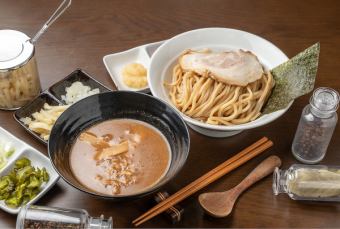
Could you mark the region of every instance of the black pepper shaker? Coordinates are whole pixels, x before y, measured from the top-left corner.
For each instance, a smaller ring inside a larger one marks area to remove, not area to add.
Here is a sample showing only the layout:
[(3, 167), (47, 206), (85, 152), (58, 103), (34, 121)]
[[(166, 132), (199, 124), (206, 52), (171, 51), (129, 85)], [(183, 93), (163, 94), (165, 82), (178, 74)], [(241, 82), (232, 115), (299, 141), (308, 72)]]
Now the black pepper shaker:
[(105, 220), (103, 216), (97, 218), (89, 216), (86, 210), (80, 209), (70, 209), (49, 207), (39, 206), (31, 206), (27, 205), (22, 207), (17, 217), (16, 229), (65, 229), (112, 229), (112, 218)]
[(321, 87), (316, 89), (310, 99), (310, 103), (304, 109), (302, 113), (292, 146), (292, 151), (295, 158), (304, 163), (311, 164), (315, 164), (322, 160), (325, 155), (334, 130), (337, 122), (337, 115), (336, 111), (338, 107), (339, 100), (339, 96), (338, 92), (330, 88)]

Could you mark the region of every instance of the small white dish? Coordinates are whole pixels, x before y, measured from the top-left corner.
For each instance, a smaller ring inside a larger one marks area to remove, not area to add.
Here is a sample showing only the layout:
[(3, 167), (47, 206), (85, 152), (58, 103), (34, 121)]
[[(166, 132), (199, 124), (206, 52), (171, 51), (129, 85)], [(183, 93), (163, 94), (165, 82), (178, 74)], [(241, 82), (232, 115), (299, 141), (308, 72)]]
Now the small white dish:
[(10, 143), (10, 146), (14, 148), (14, 151), (12, 155), (8, 158), (7, 157), (7, 162), (5, 166), (4, 167), (0, 169), (0, 173), (6, 169), (10, 164), (14, 162), (18, 155), (25, 147), (19, 139), (15, 138), (8, 132), (2, 128), (0, 126), (0, 141), (8, 143)]
[(144, 88), (139, 89), (131, 88), (124, 84), (121, 73), (123, 67), (128, 64), (133, 63), (139, 63), (143, 65), (148, 71), (151, 57), (156, 49), (165, 41), (160, 41), (158, 42), (152, 43), (133, 48), (126, 51), (121, 52), (107, 55), (103, 57), (103, 61), (106, 68), (111, 78), (115, 84), (118, 90), (125, 90), (142, 92), (147, 93), (150, 91), (148, 85)]
[[(148, 73), (148, 83), (152, 94), (156, 97), (161, 99), (177, 109), (171, 102), (167, 90), (164, 86), (164, 82), (171, 82), (172, 69), (179, 56), (184, 50), (189, 49), (197, 50), (207, 48), (217, 51), (222, 51), (240, 49), (249, 50), (256, 54), (260, 61), (266, 69), (271, 69), (288, 60), (288, 58), (280, 49), (270, 42), (256, 35), (243, 31), (225, 28), (205, 28), (186, 32), (178, 35), (164, 42), (155, 52), (152, 56)], [(191, 118), (180, 112), (182, 116), (190, 127), (201, 134), (213, 137), (228, 137), (239, 133), (244, 130), (262, 126), (271, 122), (278, 118), (286, 112), (292, 103), (286, 108), (269, 114), (264, 115), (251, 122), (239, 125), (228, 126), (207, 124)]]
[[(26, 204), (33, 204), (38, 200), (51, 188), (52, 188), (59, 178), (59, 176), (55, 170), (50, 162), (49, 158), (44, 155), (40, 152), (19, 139), (1, 127), (0, 128), (0, 139), (5, 139), (13, 143), (13, 147), (15, 147), (16, 151), (11, 157), (4, 169), (0, 171), (0, 177), (7, 175), (12, 169), (16, 160), (21, 158), (26, 157), (31, 160), (32, 165), (35, 167), (41, 168), (45, 167), (50, 177), (48, 182), (43, 184), (41, 188), (41, 192), (35, 197), (30, 201)], [(18, 214), (21, 207), (15, 208), (11, 208), (6, 205), (2, 199), (0, 202), (0, 208), (5, 211), (12, 214)]]

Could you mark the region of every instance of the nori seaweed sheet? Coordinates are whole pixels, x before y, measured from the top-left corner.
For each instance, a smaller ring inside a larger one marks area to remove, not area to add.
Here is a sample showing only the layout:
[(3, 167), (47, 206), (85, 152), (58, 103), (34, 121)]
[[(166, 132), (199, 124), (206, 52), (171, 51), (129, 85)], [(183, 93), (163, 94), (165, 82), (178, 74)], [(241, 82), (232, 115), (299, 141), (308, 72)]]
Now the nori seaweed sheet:
[(318, 62), (320, 49), (320, 45), (321, 44), (317, 43), (298, 54), (286, 62), (278, 66), (271, 70), (275, 83), (272, 93), (263, 109), (262, 114), (266, 114), (270, 113), (286, 108), (291, 101), (312, 91), (314, 87), (318, 66)]

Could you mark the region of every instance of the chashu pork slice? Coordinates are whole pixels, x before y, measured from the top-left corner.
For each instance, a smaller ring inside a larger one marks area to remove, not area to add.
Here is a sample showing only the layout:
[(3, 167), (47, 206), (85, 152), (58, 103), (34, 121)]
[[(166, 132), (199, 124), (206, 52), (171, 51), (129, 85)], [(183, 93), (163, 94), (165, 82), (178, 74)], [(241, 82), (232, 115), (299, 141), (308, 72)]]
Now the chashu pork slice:
[(261, 78), (264, 73), (263, 68), (256, 55), (255, 55), (249, 51), (238, 50), (234, 51), (222, 52), (198, 52), (190, 50), (181, 55), (179, 59), (179, 63), (181, 67), (184, 71), (193, 71), (201, 75), (205, 75), (207, 72), (210, 77), (216, 80), (227, 84), (240, 86), (244, 86), (257, 80)]

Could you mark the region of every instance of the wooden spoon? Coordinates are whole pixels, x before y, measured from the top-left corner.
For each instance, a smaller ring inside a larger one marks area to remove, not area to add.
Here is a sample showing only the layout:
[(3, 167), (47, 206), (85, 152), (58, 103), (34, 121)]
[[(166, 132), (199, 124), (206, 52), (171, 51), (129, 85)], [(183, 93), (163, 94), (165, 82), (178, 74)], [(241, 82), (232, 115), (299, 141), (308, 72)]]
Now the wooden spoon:
[(200, 204), (207, 213), (215, 217), (224, 217), (228, 216), (231, 212), (236, 201), (240, 194), (248, 188), (255, 183), (273, 172), (276, 167), (280, 167), (281, 161), (279, 157), (275, 156), (270, 156), (258, 165), (243, 181), (233, 188), (227, 191), (223, 192), (216, 192), (204, 193), (199, 196), (199, 200)]

